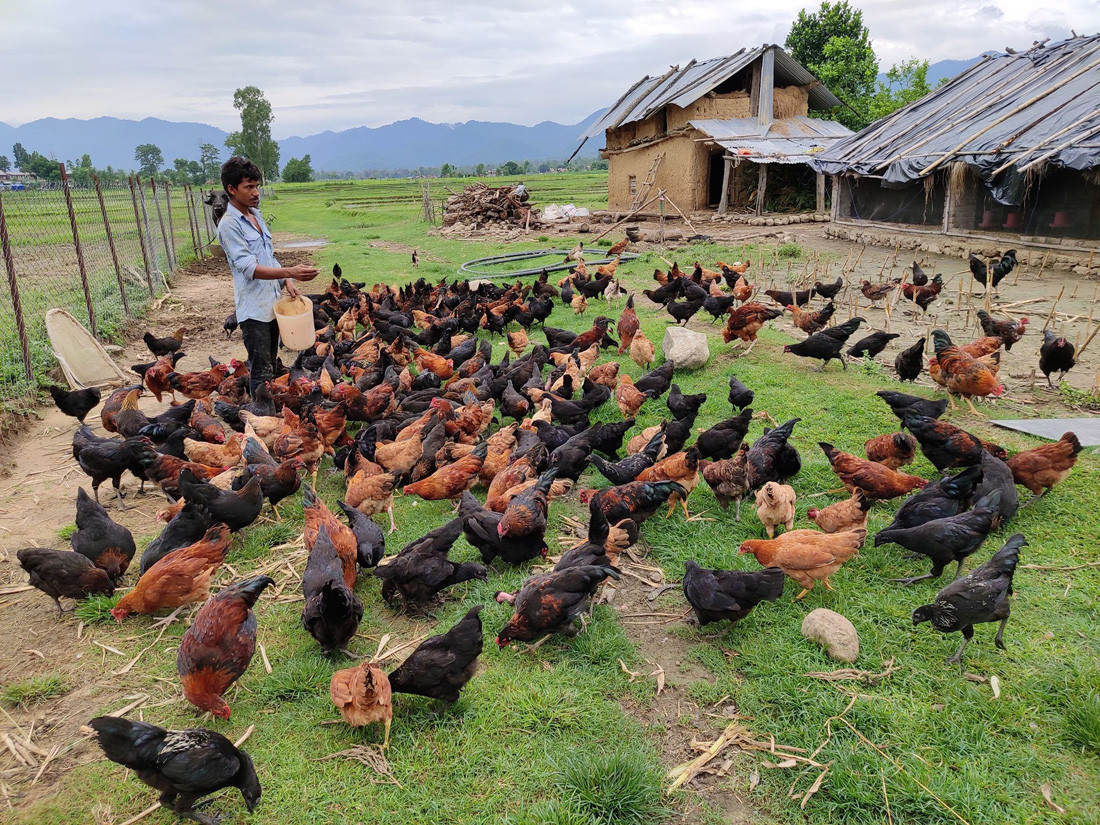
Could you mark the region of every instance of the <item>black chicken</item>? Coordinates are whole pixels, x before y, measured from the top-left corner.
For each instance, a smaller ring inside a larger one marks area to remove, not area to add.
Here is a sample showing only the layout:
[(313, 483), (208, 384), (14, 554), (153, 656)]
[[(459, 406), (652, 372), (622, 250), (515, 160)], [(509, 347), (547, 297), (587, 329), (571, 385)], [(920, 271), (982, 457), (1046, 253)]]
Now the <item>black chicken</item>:
[(172, 336), (168, 336), (160, 338), (155, 337), (149, 332), (144, 332), (143, 339), (149, 350), (158, 358), (177, 351), (182, 347), (182, 334), (186, 331), (182, 329)]
[(959, 632), (963, 633), (963, 641), (957, 652), (946, 661), (961, 664), (963, 652), (973, 635), (975, 624), (999, 621), (1000, 625), (995, 637), (995, 645), (1004, 650), (1003, 633), (1011, 611), (1009, 597), (1013, 592), (1013, 576), (1019, 560), (1019, 550), (1028, 543), (1022, 534), (1014, 534), (990, 560), (961, 579), (957, 579), (939, 592), (931, 604), (917, 607), (912, 614), (914, 626), (929, 620), (934, 627), (944, 633)]
[(935, 419), (940, 418), (947, 409), (948, 403), (946, 399), (933, 400), (898, 392), (882, 390), (876, 393), (891, 409), (900, 421), (904, 421), (907, 412)]
[(687, 321), (697, 313), (702, 307), (707, 298), (698, 298), (681, 303), (677, 303), (674, 299), (670, 300), (665, 303), (665, 308), (677, 323), (686, 326)]
[(234, 533), (250, 525), (258, 518), (264, 502), (260, 478), (256, 475), (239, 491), (224, 491), (208, 483), (199, 481), (186, 466), (180, 471), (179, 484), (180, 493), (186, 500), (193, 503), (209, 517), (212, 522), (224, 522)]
[(212, 524), (210, 519), (198, 506), (186, 501), (183, 507), (168, 523), (159, 536), (147, 545), (142, 554), (140, 562), (140, 573), (144, 574), (155, 563), (173, 551), (190, 545), (202, 539)]
[(823, 360), (822, 366), (814, 371), (821, 372), (831, 359), (839, 359), (846, 371), (846, 362), (841, 352), (846, 341), (858, 328), (865, 319), (857, 316), (842, 324), (832, 327), (810, 336), (804, 340), (795, 344), (784, 346), (784, 353), (790, 353), (798, 356)]
[(948, 476), (928, 484), (905, 501), (898, 510), (892, 522), (884, 530), (904, 529), (915, 527), (933, 520), (950, 517), (966, 510), (973, 497), (974, 491), (982, 476), (981, 467), (976, 465), (953, 476)]
[(1015, 249), (1010, 249), (1003, 254), (991, 267), (987, 266), (986, 261), (973, 253), (969, 253), (968, 261), (970, 269), (975, 280), (985, 288), (987, 281), (991, 276), (993, 290), (996, 290), (1000, 282), (1011, 273), (1018, 263)]
[(79, 422), (83, 423), (86, 416), (101, 401), (101, 394), (99, 389), (94, 387), (80, 390), (68, 391), (53, 385), (48, 385), (47, 388), (55, 404), (62, 413), (76, 418)]
[(84, 555), (70, 551), (61, 551), (43, 548), (20, 549), (16, 555), (21, 567), (29, 574), (29, 584), (52, 598), (57, 606), (59, 617), (63, 612), (59, 598), (83, 599), (91, 595), (101, 594), (110, 596), (114, 592), (115, 584), (106, 571), (96, 566)]
[(657, 461), (663, 446), (664, 433), (657, 433), (647, 444), (643, 450), (618, 462), (612, 463), (597, 455), (592, 455), (589, 460), (598, 471), (614, 485), (620, 485), (634, 481), (641, 472), (651, 466)]
[(794, 418), (775, 428), (765, 430), (764, 434), (751, 445), (746, 457), (746, 478), (749, 491), (755, 490), (771, 480), (782, 484), (801, 470), (801, 458), (796, 448), (788, 442), (794, 427), (801, 419)]
[(230, 787), (239, 788), (249, 812), (253, 811), (261, 796), (261, 787), (250, 756), (220, 734), (201, 728), (176, 731), (112, 716), (103, 716), (90, 720), (89, 725), (96, 731), (98, 742), (108, 759), (134, 771), (139, 780), (160, 792), (160, 803), (182, 817), (192, 818), (203, 825), (216, 825), (218, 818), (196, 812), (193, 805), (200, 798)]
[(900, 334), (883, 332), (879, 331), (861, 339), (848, 349), (847, 354), (854, 358), (866, 357), (872, 359), (882, 352), (891, 340), (901, 337)]
[(736, 376), (731, 374), (729, 380), (729, 394), (728, 399), (736, 413), (752, 405), (754, 398), (754, 392), (740, 381)]
[(609, 577), (619, 579), (620, 575), (616, 568), (604, 566), (581, 566), (534, 576), (528, 579), (515, 598), (515, 612), (498, 634), (496, 640), (498, 647), (502, 648), (512, 641), (532, 641), (551, 634), (573, 636), (580, 632), (574, 621), (584, 610), (588, 601), (602, 582)]
[(812, 290), (812, 294), (821, 296), (828, 300), (834, 299), (844, 286), (844, 282), (842, 277), (838, 276), (837, 280), (831, 284), (824, 284), (820, 282), (815, 282)]
[(363, 617), (363, 604), (356, 594), (346, 585), (341, 560), (329, 536), (327, 527), (322, 524), (308, 558), (302, 578), (302, 590), (305, 601), (302, 614), (303, 626), (327, 653), (335, 649), (343, 649), (355, 634)]
[(476, 673), (478, 658), (483, 648), (482, 622), (479, 615), (484, 606), (475, 604), (447, 633), (431, 636), (419, 645), (405, 661), (389, 675), (390, 688), (395, 692), (419, 695), (452, 703), (458, 700), (460, 691)]
[(136, 552), (136, 546), (131, 532), (111, 519), (101, 505), (88, 496), (82, 486), (78, 491), (76, 503), (76, 530), (70, 538), (73, 550), (87, 557), (97, 566), (106, 571), (113, 581), (117, 583), (125, 572)]
[(367, 568), (375, 567), (385, 555), (385, 535), (382, 529), (371, 518), (355, 508), (350, 507), (343, 501), (336, 502), (345, 515), (357, 542), (357, 562), (360, 567)]
[(371, 572), (383, 580), (382, 597), (391, 604), (395, 595), (400, 593), (408, 603), (422, 603), (431, 599), (442, 590), (455, 584), (474, 579), (487, 581), (487, 571), (482, 565), (473, 563), (457, 563), (449, 560), (448, 554), (454, 542), (463, 531), (463, 522), (462, 518), (455, 518), (407, 545), (387, 564), (378, 566)]
[(651, 517), (666, 503), (671, 495), (676, 494), (682, 499), (687, 498), (687, 491), (682, 485), (674, 481), (662, 481), (656, 482), (636, 481), (598, 491), (590, 498), (602, 511), (609, 524), (617, 524), (624, 519), (630, 519), (639, 524)]
[(1047, 379), (1049, 385), (1053, 390), (1053, 385), (1050, 377), (1052, 373), (1060, 373), (1059, 377), (1060, 381), (1068, 371), (1075, 366), (1075, 346), (1064, 337), (1056, 337), (1052, 330), (1044, 330), (1044, 341), (1040, 349), (1039, 367)]
[(674, 362), (669, 361), (647, 373), (634, 382), (637, 390), (644, 393), (652, 391), (651, 398), (657, 399), (670, 388), (675, 367)]
[(233, 333), (237, 330), (239, 323), (237, 319), (236, 312), (234, 312), (227, 316), (223, 324), (223, 329), (226, 334), (227, 340), (231, 339)]
[(666, 403), (676, 420), (694, 419), (700, 409), (707, 399), (707, 393), (701, 393), (690, 395), (684, 395), (677, 384), (673, 383), (670, 390)]
[(121, 476), (135, 465), (132, 450), (125, 442), (111, 439), (103, 439), (94, 435), (85, 424), (74, 434), (73, 445), (73, 453), (82, 471), (91, 478), (94, 496), (98, 504), (98, 490), (103, 481), (110, 479), (115, 490), (120, 510), (126, 509), (122, 501), (123, 494), (120, 489)]
[(907, 381), (914, 382), (921, 374), (923, 368), (924, 358), (925, 338), (920, 338), (918, 341), (898, 354), (895, 359), (895, 369), (901, 382)]
[(685, 572), (682, 585), (685, 596), (695, 612), (699, 624), (703, 625), (727, 619), (734, 623), (745, 617), (756, 605), (765, 600), (774, 601), (782, 595), (785, 579), (784, 571), (777, 567), (751, 572), (701, 568), (693, 559), (685, 562)]
[(753, 412), (751, 408), (746, 408), (738, 416), (722, 421), (700, 434), (697, 439), (695, 445), (698, 449), (702, 458), (713, 460), (722, 460), (731, 458), (738, 450), (748, 431), (752, 418)]
[(722, 296), (708, 295), (703, 304), (703, 310), (712, 315), (715, 321), (725, 316), (730, 308), (737, 299), (734, 295)]

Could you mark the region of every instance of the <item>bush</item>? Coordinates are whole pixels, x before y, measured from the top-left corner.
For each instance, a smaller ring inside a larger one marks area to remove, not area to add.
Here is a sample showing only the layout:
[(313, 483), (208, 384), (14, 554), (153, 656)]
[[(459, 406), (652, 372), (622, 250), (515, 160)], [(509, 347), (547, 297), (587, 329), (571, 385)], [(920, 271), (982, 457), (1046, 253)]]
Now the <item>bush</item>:
[(661, 775), (649, 755), (637, 751), (607, 754), (580, 752), (563, 765), (557, 780), (564, 799), (572, 803), (574, 808), (589, 815), (593, 822), (609, 825), (637, 825), (660, 821), (663, 813), (661, 801)]
[(802, 249), (797, 243), (785, 243), (777, 248), (777, 255), (782, 258), (797, 258), (802, 256)]

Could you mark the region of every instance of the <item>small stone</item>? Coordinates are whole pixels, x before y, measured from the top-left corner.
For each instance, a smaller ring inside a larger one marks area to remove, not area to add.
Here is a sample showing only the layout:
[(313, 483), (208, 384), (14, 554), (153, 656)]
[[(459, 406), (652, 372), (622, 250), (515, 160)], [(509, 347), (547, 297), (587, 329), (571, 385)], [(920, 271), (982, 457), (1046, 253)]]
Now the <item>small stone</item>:
[(709, 359), (709, 348), (706, 335), (683, 327), (671, 326), (666, 331), (662, 344), (662, 350), (665, 360), (674, 362), (677, 369), (695, 369), (705, 366)]
[(801, 632), (803, 636), (817, 642), (824, 647), (830, 658), (840, 662), (851, 663), (855, 662), (859, 654), (858, 634), (853, 624), (846, 618), (837, 612), (823, 608), (817, 608), (809, 613), (802, 622)]
[(115, 355), (120, 355), (123, 351), (123, 347), (118, 345), (110, 344), (102, 344), (103, 348), (108, 354)]

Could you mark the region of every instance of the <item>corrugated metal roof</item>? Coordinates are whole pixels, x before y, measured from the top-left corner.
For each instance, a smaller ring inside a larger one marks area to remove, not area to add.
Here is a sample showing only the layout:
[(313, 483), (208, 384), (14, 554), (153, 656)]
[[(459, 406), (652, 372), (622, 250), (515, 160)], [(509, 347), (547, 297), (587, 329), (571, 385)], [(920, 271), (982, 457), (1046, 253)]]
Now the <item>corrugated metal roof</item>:
[(606, 129), (645, 119), (671, 103), (683, 108), (689, 105), (746, 67), (770, 49), (775, 51), (775, 78), (777, 84), (804, 86), (817, 83), (809, 90), (810, 104), (813, 109), (827, 110), (844, 104), (821, 84), (816, 82), (816, 78), (778, 46), (765, 44), (753, 49), (743, 49), (732, 55), (699, 62), (693, 61), (683, 68), (675, 67), (669, 72), (657, 78), (646, 77), (636, 83), (579, 137), (582, 141), (602, 134)]
[(1024, 196), (1026, 171), (1044, 162), (1082, 171), (1100, 165), (1100, 34), (1040, 45), (1023, 52), (988, 57), (937, 89), (845, 140), (838, 141), (814, 159), (815, 168), (828, 174), (851, 173), (882, 176), (886, 184), (915, 182), (954, 160), (964, 162), (983, 180), (988, 191), (1003, 204), (1019, 204)]
[(850, 130), (836, 122), (799, 116), (774, 121), (763, 134), (756, 117), (727, 120), (694, 120), (689, 123), (699, 131), (709, 136), (735, 156), (749, 160), (773, 163), (805, 163), (832, 143), (852, 134)]

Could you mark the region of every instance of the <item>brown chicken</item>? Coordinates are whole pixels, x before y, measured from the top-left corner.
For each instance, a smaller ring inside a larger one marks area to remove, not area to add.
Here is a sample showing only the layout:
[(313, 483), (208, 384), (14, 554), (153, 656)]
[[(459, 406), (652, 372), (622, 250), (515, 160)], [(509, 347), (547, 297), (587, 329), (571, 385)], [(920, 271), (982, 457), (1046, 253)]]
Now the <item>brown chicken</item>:
[(620, 338), (620, 345), (617, 351), (621, 354), (630, 348), (634, 338), (640, 327), (640, 322), (635, 312), (634, 306), (633, 295), (629, 295), (625, 307), (617, 323), (617, 332)]
[(613, 390), (617, 387), (621, 363), (615, 361), (611, 361), (606, 363), (596, 366), (590, 370), (587, 377), (594, 383), (606, 386)]
[(911, 434), (901, 432), (878, 436), (865, 442), (865, 452), (868, 460), (881, 464), (893, 470), (897, 470), (912, 463), (915, 457), (917, 448), (917, 441)]
[(851, 454), (837, 450), (832, 445), (825, 442), (819, 442), (834, 471), (850, 493), (859, 487), (872, 500), (887, 500), (903, 496), (916, 489), (924, 487), (928, 482), (924, 479), (898, 472), (876, 462), (865, 460)]
[(324, 526), (341, 562), (345, 585), (350, 589), (354, 587), (357, 579), (357, 567), (358, 543), (351, 529), (335, 517), (309, 484), (303, 484), (304, 543), (307, 551), (311, 551), (316, 542), (320, 528)]
[(141, 386), (126, 386), (113, 391), (103, 403), (101, 410), (101, 422), (105, 430), (110, 433), (117, 433), (117, 418), (129, 393), (135, 389), (140, 390)]
[(275, 582), (272, 578), (262, 575), (222, 589), (204, 604), (181, 639), (177, 655), (177, 670), (180, 675), (185, 698), (198, 708), (222, 719), (230, 718), (230, 709), (223, 696), (244, 672), (250, 663), (255, 650), (257, 621), (252, 609), (264, 589)]
[(872, 302), (876, 302), (885, 298), (891, 294), (896, 288), (900, 284), (900, 280), (890, 281), (878, 284), (874, 284), (864, 279), (861, 283), (861, 293)]
[(646, 400), (647, 401), (652, 395), (638, 391), (629, 375), (624, 373), (620, 376), (618, 386), (615, 390), (614, 396), (619, 409), (624, 419), (634, 418)]
[(527, 332), (521, 329), (517, 332), (507, 334), (508, 347), (513, 354), (518, 357), (525, 351), (529, 343)]
[(185, 461), (156, 451), (147, 438), (128, 440), (127, 443), (144, 472), (148, 480), (158, 485), (163, 492), (173, 500), (177, 499), (181, 496), (179, 483), (180, 473), (187, 467), (199, 481), (208, 481), (223, 471), (224, 467), (213, 467), (189, 461)]
[(430, 501), (447, 499), (454, 500), (459, 498), (463, 492), (471, 487), (477, 480), (488, 449), (488, 442), (482, 442), (468, 455), (451, 464), (441, 468), (426, 478), (412, 484), (406, 485), (403, 489), (404, 495), (415, 495)]
[(218, 386), (240, 362), (233, 358), (228, 365), (220, 364), (206, 371), (186, 373), (171, 372), (168, 376), (168, 381), (171, 389), (182, 394), (187, 397), (197, 399), (207, 397), (216, 390)]
[(415, 361), (419, 370), (431, 372), (444, 381), (452, 377), (454, 373), (454, 365), (452, 361), (422, 348), (415, 351)]
[(807, 517), (816, 523), (819, 528), (826, 533), (834, 533), (866, 528), (870, 508), (872, 503), (860, 488), (856, 488), (850, 499), (832, 504), (824, 508), (810, 508), (807, 512)]
[(226, 434), (220, 421), (211, 414), (211, 408), (209, 399), (202, 399), (196, 403), (189, 421), (190, 427), (200, 433), (204, 441), (216, 444), (224, 444), (226, 440)]
[(330, 695), (345, 722), (357, 728), (380, 721), (385, 727), (383, 750), (388, 748), (393, 714), (391, 688), (388, 678), (378, 665), (368, 660), (355, 667), (339, 670), (332, 675), (330, 683)]
[(778, 567), (804, 588), (794, 600), (799, 601), (813, 588), (815, 583), (820, 580), (827, 590), (833, 590), (828, 579), (839, 570), (843, 563), (856, 556), (866, 537), (866, 530), (858, 529), (830, 534), (806, 529), (787, 532), (772, 540), (749, 540), (741, 543), (739, 554), (752, 553), (763, 567)]
[(655, 346), (640, 329), (635, 332), (629, 348), (629, 352), (631, 360), (643, 369), (648, 369), (649, 365), (655, 360)]
[(284, 428), (272, 441), (270, 445), (271, 454), (280, 462), (293, 458), (299, 458), (312, 476), (314, 485), (316, 488), (316, 478), (320, 462), (325, 454), (325, 445), (315, 426), (307, 420), (299, 420), (288, 407), (284, 407)]
[(174, 371), (175, 365), (183, 353), (178, 352), (172, 352), (158, 359), (146, 370), (143, 377), (144, 385), (155, 397), (158, 402), (162, 401), (162, 395), (170, 394), (174, 403), (176, 400), (175, 391), (171, 388), (168, 377)]
[(756, 492), (757, 516), (765, 528), (769, 539), (774, 538), (776, 526), (783, 525), (786, 531), (792, 531), (794, 522), (796, 494), (793, 488), (788, 485), (782, 485), (775, 482), (767, 482)]
[(953, 345), (946, 332), (938, 329), (932, 332), (938, 366), (942, 374), (951, 407), (955, 407), (953, 396), (957, 394), (963, 397), (974, 414), (985, 417), (973, 406), (971, 399), (974, 395), (980, 397), (1003, 395), (1004, 387), (998, 382), (997, 374), (981, 361), (968, 355)]
[(830, 302), (823, 309), (816, 311), (806, 311), (793, 304), (786, 306), (787, 310), (791, 312), (793, 323), (801, 330), (811, 335), (826, 327), (836, 308), (834, 303)]
[(983, 331), (987, 336), (996, 337), (1002, 341), (1006, 350), (1010, 351), (1013, 345), (1021, 339), (1025, 333), (1030, 319), (1026, 316), (1019, 319), (995, 320), (983, 310), (978, 310), (977, 315)]
[[(511, 455), (516, 443), (515, 433), (519, 426), (516, 422), (500, 429), (487, 439), (487, 452), (479, 474), (479, 482), (488, 488), (495, 476), (511, 463)], [(472, 448), (468, 448), (468, 452), (472, 452)]]
[(782, 315), (782, 309), (771, 309), (761, 304), (753, 302), (744, 304), (736, 310), (731, 308), (723, 334), (723, 340), (728, 344), (735, 338), (750, 345), (741, 355), (747, 355), (755, 345), (759, 331), (767, 321), (777, 318)]
[(59, 599), (63, 597), (75, 599), (82, 599), (94, 594), (112, 595), (116, 586), (106, 570), (96, 566), (87, 556), (71, 551), (61, 551), (43, 548), (26, 548), (18, 551), (16, 555), (20, 565), (29, 575), (29, 584), (52, 598), (55, 602), (60, 617), (63, 612)]
[(733, 458), (717, 461), (700, 461), (699, 466), (704, 479), (711, 488), (720, 506), (726, 511), (731, 500), (736, 501), (736, 520), (740, 520), (741, 501), (748, 490), (746, 460), (749, 448), (748, 443), (743, 443)]
[(187, 604), (204, 601), (209, 597), (209, 583), (214, 574), (224, 561), (230, 542), (229, 526), (218, 524), (210, 528), (200, 541), (172, 552), (152, 565), (140, 578), (134, 588), (123, 597), (110, 612), (119, 624), (129, 613), (150, 614), (162, 609), (177, 608)]
[[(749, 300), (753, 294), (754, 290), (753, 286), (749, 284), (743, 274), (738, 276), (732, 287), (732, 292), (735, 298), (739, 303), (743, 304)], [(749, 265), (746, 262), (745, 267)]]
[(1018, 453), (1006, 461), (1016, 483), (1025, 487), (1037, 496), (1045, 495), (1049, 490), (1066, 479), (1076, 463), (1078, 454), (1084, 449), (1074, 432), (1067, 432), (1056, 442)]
[(510, 500), (509, 491), (521, 484), (536, 479), (539, 474), (529, 454), (513, 462), (495, 476), (489, 486), (486, 500), (485, 509), (502, 513)]
[(211, 467), (233, 468), (241, 462), (243, 450), (242, 446), (243, 436), (235, 434), (223, 444), (210, 443), (206, 441), (198, 441), (188, 438), (184, 439), (184, 453), (190, 461)]
[(636, 481), (645, 482), (675, 481), (686, 491), (682, 495), (678, 492), (674, 492), (668, 497), (669, 510), (665, 517), (670, 517), (678, 501), (684, 510), (685, 519), (690, 518), (686, 501), (688, 496), (697, 484), (699, 477), (699, 450), (693, 447), (687, 450), (668, 456), (644, 470), (637, 476)]
[(607, 249), (606, 253), (607, 257), (617, 257), (628, 248), (631, 240), (627, 237), (624, 238)]

